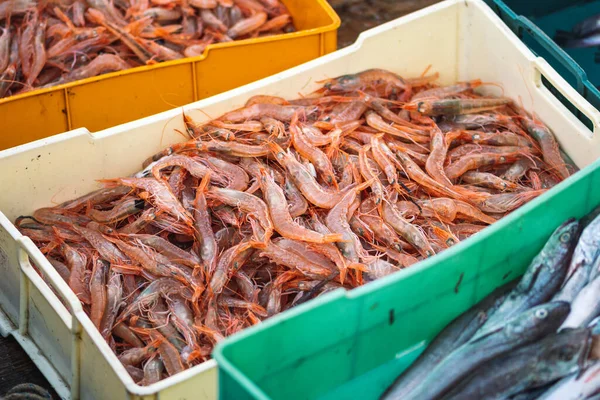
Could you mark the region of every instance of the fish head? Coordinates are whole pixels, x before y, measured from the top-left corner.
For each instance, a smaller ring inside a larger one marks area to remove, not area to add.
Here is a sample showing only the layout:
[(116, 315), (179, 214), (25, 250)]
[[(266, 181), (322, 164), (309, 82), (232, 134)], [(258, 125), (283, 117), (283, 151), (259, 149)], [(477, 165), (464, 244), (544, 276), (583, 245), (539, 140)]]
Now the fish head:
[[(580, 223), (575, 219), (571, 218), (558, 227), (554, 232), (548, 241), (544, 249), (547, 255), (549, 260), (555, 260), (558, 258), (562, 259), (569, 256), (572, 252), (576, 244), (579, 237), (580, 227)], [(556, 272), (555, 269), (559, 267), (564, 267), (566, 263), (559, 263), (549, 262), (548, 265), (550, 273)]]
[(540, 362), (553, 366), (554, 372), (561, 371), (561, 376), (576, 372), (584, 368), (591, 348), (592, 340), (591, 330), (588, 328), (579, 328), (575, 329), (565, 329), (556, 334), (548, 336), (544, 339), (544, 349), (541, 350)]
[(545, 336), (556, 331), (561, 325), (567, 317), (570, 311), (570, 306), (568, 302), (556, 301), (540, 305), (523, 312), (507, 323), (506, 328), (507, 335), (516, 336), (522, 339), (525, 337), (534, 340)]

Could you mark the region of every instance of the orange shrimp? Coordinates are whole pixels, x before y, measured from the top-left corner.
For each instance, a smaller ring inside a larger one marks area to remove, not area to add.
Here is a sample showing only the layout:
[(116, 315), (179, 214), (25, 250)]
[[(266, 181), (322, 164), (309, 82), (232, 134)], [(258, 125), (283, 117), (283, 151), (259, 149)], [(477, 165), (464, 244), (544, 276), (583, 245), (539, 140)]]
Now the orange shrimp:
[(431, 151), (425, 165), (426, 170), (429, 175), (439, 183), (447, 187), (452, 187), (452, 183), (445, 173), (444, 168), (444, 164), (448, 147), (445, 140), (444, 135), (438, 128), (432, 129), (431, 138)]
[(256, 30), (264, 24), (267, 20), (267, 14), (264, 12), (257, 12), (257, 13), (245, 19), (239, 21), (234, 25), (227, 30), (227, 35), (232, 38), (236, 39), (235, 38), (246, 35)]
[(264, 201), (253, 195), (239, 191), (221, 188), (213, 188), (206, 194), (209, 198), (214, 199), (234, 207), (238, 207), (242, 212), (246, 213), (248, 218), (254, 219), (262, 226), (262, 231), (255, 230), (254, 233), (256, 241), (265, 243), (269, 241), (273, 233), (274, 227), (269, 214), (269, 210)]
[(336, 234), (323, 235), (319, 233), (306, 228), (294, 222), (289, 212), (287, 202), (283, 191), (265, 171), (262, 171), (261, 184), (266, 203), (267, 203), (274, 229), (284, 237), (316, 243), (330, 243), (342, 240), (342, 235)]
[(502, 164), (515, 162), (521, 157), (525, 157), (529, 155), (529, 153), (520, 151), (515, 153), (500, 153), (496, 154), (492, 153), (478, 153), (464, 156), (444, 169), (445, 175), (450, 179), (456, 179), (463, 175), (465, 172), (485, 166), (501, 165)]
[(291, 121), (289, 129), (291, 134), (293, 146), (300, 155), (307, 159), (312, 163), (323, 180), (337, 189), (337, 183), (331, 162), (327, 156), (319, 149), (308, 142), (305, 137), (302, 130), (298, 126), (298, 115), (296, 114)]
[(196, 190), (196, 194), (194, 202), (195, 233), (197, 246), (197, 251), (204, 263), (205, 273), (212, 276), (217, 264), (218, 249), (216, 239), (211, 224), (211, 218), (208, 209), (205, 195), (211, 174), (209, 171), (204, 177)]
[(104, 260), (98, 259), (94, 261), (94, 266), (90, 280), (91, 305), (90, 318), (95, 326), (100, 330), (107, 303), (107, 288), (106, 286), (108, 270), (108, 265)]
[(391, 88), (397, 88), (402, 90), (406, 90), (407, 86), (403, 78), (398, 75), (391, 72), (380, 69), (371, 69), (355, 74), (350, 74), (327, 80), (324, 85), (324, 88), (331, 91), (338, 91), (347, 92), (383, 84)]
[(393, 126), (388, 124), (384, 122), (378, 114), (371, 112), (367, 114), (366, 121), (368, 125), (379, 131), (398, 137), (402, 139), (416, 144), (419, 143), (429, 143), (430, 141), (429, 137), (424, 136), (417, 133), (411, 128), (404, 127), (400, 126)]
[(561, 157), (558, 144), (554, 136), (546, 126), (529, 118), (525, 117), (521, 120), (530, 135), (536, 139), (540, 146), (544, 160), (563, 180), (570, 176), (570, 173), (566, 167), (564, 161)]
[(423, 232), (414, 225), (405, 220), (392, 203), (385, 201), (382, 208), (382, 218), (401, 236), (417, 249), (420, 254), (424, 257), (430, 257), (436, 254), (434, 251)]
[(179, 201), (173, 194), (169, 187), (164, 182), (151, 178), (118, 178), (114, 179), (99, 180), (108, 185), (122, 185), (145, 191), (149, 194), (149, 198), (158, 209), (162, 210), (178, 219), (182, 221), (188, 226), (193, 226), (193, 218), (184, 208)]
[(292, 156), (286, 152), (278, 145), (274, 143), (269, 143), (266, 145), (270, 148), (278, 162), (287, 169), (290, 178), (306, 198), (311, 203), (319, 207), (328, 209), (333, 207), (337, 204), (341, 197), (340, 193), (330, 191), (320, 186), (306, 168)]

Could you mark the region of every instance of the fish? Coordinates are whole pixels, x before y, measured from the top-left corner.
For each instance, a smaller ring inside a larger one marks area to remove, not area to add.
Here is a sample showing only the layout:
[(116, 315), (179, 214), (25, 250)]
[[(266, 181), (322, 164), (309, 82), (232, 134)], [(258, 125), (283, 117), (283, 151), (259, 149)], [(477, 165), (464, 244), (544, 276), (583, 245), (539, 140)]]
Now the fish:
[(509, 319), (530, 308), (548, 301), (555, 293), (563, 281), (566, 274), (570, 258), (578, 238), (579, 222), (574, 219), (569, 219), (555, 230), (541, 251), (532, 261), (515, 289), (509, 294), (504, 302), (480, 329), (479, 335), (495, 329)]
[(432, 368), (455, 349), (468, 341), (483, 324), (487, 318), (504, 300), (507, 295), (515, 286), (518, 281), (514, 280), (499, 287), (470, 309), (456, 318), (442, 330), (406, 371), (397, 378), (394, 382), (382, 395), (380, 399), (402, 399), (411, 391), (420, 384), (421, 380), (430, 372)]
[(579, 37), (575, 35), (570, 32), (562, 31), (557, 31), (554, 40), (558, 45), (564, 48), (583, 48), (596, 47), (600, 45), (600, 32), (595, 33), (584, 37)]
[(575, 25), (572, 30), (573, 34), (574, 34), (580, 37), (584, 37), (597, 32), (600, 31), (600, 14), (596, 14), (583, 20)]
[(510, 400), (536, 400), (548, 390), (552, 387), (552, 383), (538, 388), (527, 390), (519, 393), (508, 398)]
[(596, 216), (583, 230), (574, 251), (568, 270), (565, 282), (559, 291), (552, 300), (572, 302), (575, 297), (587, 283), (593, 271), (598, 269), (598, 260), (600, 253), (600, 216)]
[(473, 399), (504, 399), (512, 395), (541, 386), (579, 371), (586, 367), (586, 359), (589, 352), (592, 338), (590, 329), (586, 328), (567, 330), (549, 335), (540, 341), (526, 346), (491, 361), (480, 367), (442, 399), (446, 400)]
[(527, 310), (508, 321), (500, 328), (474, 338), (453, 352), (436, 366), (432, 370), (416, 389), (403, 399), (410, 400), (432, 400), (438, 398), (448, 391), (470, 373), (480, 366), (493, 359), (526, 344), (542, 338), (547, 335), (555, 332), (569, 314), (570, 308), (569, 304), (565, 302), (550, 302)]
[(540, 400), (577, 400), (584, 399), (600, 390), (600, 361), (596, 361), (584, 371), (580, 373), (575, 373), (563, 378), (549, 389), (543, 395), (538, 398)]
[(570, 328), (584, 327), (600, 314), (600, 275), (587, 284), (576, 296), (572, 303), (571, 312), (561, 327), (561, 329)]

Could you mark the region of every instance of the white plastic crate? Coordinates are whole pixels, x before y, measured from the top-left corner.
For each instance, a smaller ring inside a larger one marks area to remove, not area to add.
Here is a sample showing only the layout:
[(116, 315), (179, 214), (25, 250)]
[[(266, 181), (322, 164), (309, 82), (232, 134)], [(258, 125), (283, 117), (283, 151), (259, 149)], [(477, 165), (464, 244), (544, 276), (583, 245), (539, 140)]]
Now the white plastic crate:
[[(0, 245), (0, 305), (2, 309), (0, 324), (2, 335), (11, 334), (18, 340), (62, 397), (93, 399), (141, 398), (146, 399), (211, 399), (216, 397), (216, 364), (210, 361), (148, 387), (137, 387), (85, 314), (75, 296), (30, 240), (19, 233), (12, 223), (17, 216), (30, 214), (39, 207), (52, 205), (84, 194), (99, 187), (97, 179), (129, 175), (139, 170), (144, 159), (171, 144), (185, 139), (174, 130), (184, 131), (181, 108), (92, 134), (83, 128), (0, 152)], [(259, 93), (292, 98), (320, 87), (317, 81), (370, 68), (388, 69), (407, 77), (419, 76), (430, 64), (440, 75), (440, 82), (445, 84), (477, 78), (500, 84), (502, 89), (489, 85), (482, 89), (497, 95), (503, 94), (517, 100), (527, 109), (535, 112), (553, 131), (566, 152), (581, 169), (600, 156), (599, 140), (600, 114), (578, 94), (542, 58), (536, 58), (481, 0), (449, 0), (365, 32), (353, 46), (266, 79), (185, 107), (186, 113), (199, 122), (243, 105), (248, 98)], [(593, 123), (594, 132), (590, 131), (561, 104), (541, 82), (542, 75)], [(28, 259), (33, 260), (46, 277), (44, 282), (32, 267)]]

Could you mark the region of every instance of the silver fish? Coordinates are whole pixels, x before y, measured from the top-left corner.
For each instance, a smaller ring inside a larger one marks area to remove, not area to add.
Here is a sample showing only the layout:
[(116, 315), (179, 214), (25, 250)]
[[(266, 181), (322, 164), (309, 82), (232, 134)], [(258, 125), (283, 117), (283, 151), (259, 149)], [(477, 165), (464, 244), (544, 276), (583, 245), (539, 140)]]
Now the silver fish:
[(419, 384), (432, 369), (438, 363), (455, 349), (468, 341), (483, 324), (487, 318), (504, 300), (506, 296), (516, 285), (516, 281), (512, 281), (498, 288), (485, 298), (467, 311), (456, 318), (441, 331), (422, 353), (404, 373), (400, 375), (381, 397), (381, 399), (402, 399)]
[(598, 361), (591, 365), (582, 373), (576, 373), (568, 376), (562, 379), (541, 396), (538, 400), (579, 400), (584, 399), (600, 390), (600, 362)]
[(570, 308), (569, 304), (565, 302), (551, 302), (527, 310), (510, 320), (503, 327), (473, 339), (453, 352), (436, 366), (432, 370), (416, 389), (404, 398), (408, 400), (432, 400), (440, 397), (478, 367), (495, 358), (528, 343), (535, 341), (555, 332), (568, 315)]
[(453, 389), (444, 399), (448, 400), (469, 399), (503, 399), (526, 390), (536, 388), (576, 372), (585, 367), (585, 361), (589, 352), (592, 337), (589, 329), (583, 329), (567, 330), (548, 336), (539, 342), (528, 345), (501, 357), (495, 359), (481, 367)]
[(576, 246), (568, 269), (566, 281), (558, 293), (554, 296), (553, 300), (571, 302), (583, 287), (586, 285), (592, 274), (592, 270), (597, 270), (598, 266), (597, 262), (600, 254), (600, 216), (596, 216), (583, 230)]
[(563, 281), (566, 274), (569, 260), (576, 243), (579, 229), (579, 222), (573, 219), (569, 219), (555, 230), (541, 251), (531, 262), (516, 288), (509, 294), (504, 302), (483, 326), (477, 334), (478, 335), (491, 331), (504, 324), (506, 320), (511, 318), (530, 308), (548, 301), (554, 294)]
[(596, 47), (600, 45), (600, 31), (584, 37), (578, 37), (568, 32), (557, 32), (557, 34), (554, 38), (555, 42), (560, 46), (564, 48), (583, 48)]
[(566, 328), (571, 328), (584, 327), (592, 321), (600, 312), (600, 276), (598, 276), (584, 287), (573, 301), (570, 314), (561, 327), (561, 329)]
[(578, 36), (581, 37), (587, 36), (600, 30), (600, 13), (587, 18), (580, 22), (575, 25), (572, 30), (573, 33)]

